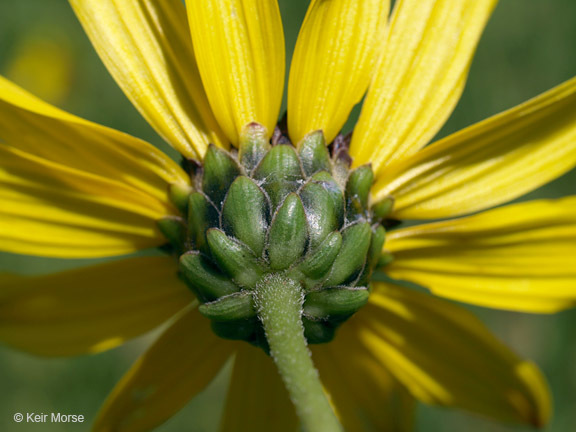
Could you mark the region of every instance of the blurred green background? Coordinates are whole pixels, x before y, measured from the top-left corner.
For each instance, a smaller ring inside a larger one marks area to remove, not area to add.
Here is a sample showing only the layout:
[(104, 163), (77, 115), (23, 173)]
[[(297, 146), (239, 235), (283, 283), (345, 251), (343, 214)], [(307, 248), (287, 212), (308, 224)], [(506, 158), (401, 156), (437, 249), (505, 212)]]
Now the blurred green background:
[[(166, 148), (126, 99), (101, 64), (66, 2), (59, 0), (1, 0), (0, 5), (0, 73), (59, 106), (83, 117), (130, 133)], [(499, 5), (478, 49), (465, 93), (453, 116), (441, 133), (446, 134), (527, 99), (575, 75), (576, 3), (572, 0), (506, 0)], [(87, 431), (98, 409), (114, 385), (151, 340), (153, 335), (133, 341), (122, 347), (102, 354), (69, 359), (41, 359), (0, 347), (0, 431)], [(499, 337), (521, 354), (538, 362), (549, 380), (555, 400), (554, 419), (545, 431), (562, 432), (576, 430), (576, 344), (573, 337), (576, 326), (576, 311), (568, 311), (552, 316), (537, 316), (473, 308)], [(158, 430), (165, 432), (186, 430), (196, 432), (216, 430), (223, 403), (227, 375), (226, 370), (204, 393)], [(416, 431), (527, 431), (531, 429), (501, 425), (463, 413), (440, 408), (419, 406)], [(90, 263), (20, 257), (0, 253), (0, 271), (14, 271), (31, 273), (48, 272)], [(87, 419), (87, 423), (74, 425), (13, 423), (12, 417), (15, 412), (57, 412), (83, 414)], [(308, 2), (303, 0), (281, 0), (288, 51), (292, 50)], [(522, 199), (563, 196), (576, 193), (576, 172), (572, 172)]]

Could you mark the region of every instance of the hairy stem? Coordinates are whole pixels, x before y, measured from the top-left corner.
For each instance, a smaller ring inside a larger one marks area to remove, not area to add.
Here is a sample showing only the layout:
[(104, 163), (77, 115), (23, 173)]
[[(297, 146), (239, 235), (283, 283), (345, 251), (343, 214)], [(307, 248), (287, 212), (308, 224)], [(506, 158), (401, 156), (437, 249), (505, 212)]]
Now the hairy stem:
[(268, 275), (258, 283), (255, 294), (259, 317), (263, 325), (270, 348), (271, 355), (275, 362), (296, 409), (297, 413), (306, 432), (339, 432), (343, 431), (327, 399), (307, 347), (302, 320), (302, 313), (304, 297), (301, 285), (277, 273)]

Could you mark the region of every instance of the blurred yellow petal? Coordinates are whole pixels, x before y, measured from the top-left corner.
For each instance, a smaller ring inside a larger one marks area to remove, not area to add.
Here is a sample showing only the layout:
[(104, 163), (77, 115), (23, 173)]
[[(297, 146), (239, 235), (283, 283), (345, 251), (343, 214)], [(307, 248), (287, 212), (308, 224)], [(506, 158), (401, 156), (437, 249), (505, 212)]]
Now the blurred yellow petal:
[(360, 102), (369, 84), (377, 57), (384, 41), (384, 32), (387, 22), (389, 10), (389, 0), (370, 0), (361, 2), (354, 0), (313, 0), (309, 8), (303, 25), (300, 31), (291, 66), (288, 94), (288, 122), (291, 139), (296, 144), (307, 134), (316, 130), (323, 130), (328, 143), (332, 141), (345, 123), (353, 107)]
[(39, 33), (36, 28), (27, 27), (24, 39), (13, 47), (14, 54), (3, 68), (7, 77), (12, 80), (18, 82), (40, 97), (53, 103), (60, 103), (66, 100), (70, 92), (76, 65), (73, 56), (71, 41), (63, 30), (50, 29), (56, 33), (48, 36)]
[(179, 318), (134, 365), (117, 385), (101, 410), (93, 428), (94, 432), (125, 431), (149, 431), (167, 420), (177, 412), (194, 396), (203, 390), (214, 378), (232, 354), (236, 344), (222, 340), (213, 333), (210, 327), (210, 321), (199, 314), (196, 309), (191, 309)]
[(405, 288), (378, 283), (369, 303), (358, 315), (359, 323), (364, 329), (358, 336), (381, 362), (419, 399), (426, 403), (457, 407), (495, 419), (538, 426), (545, 424), (550, 416), (549, 392), (545, 381), (538, 369), (532, 363), (521, 360), (496, 339), (482, 323), (466, 310), (440, 299)]
[(376, 198), (392, 195), (396, 201), (393, 216), (400, 219), (421, 219), (450, 217), (485, 209), (514, 199), (556, 178), (576, 166), (576, 77), (531, 100), (443, 139), (409, 158), (390, 166), (376, 183), (373, 192)]
[(123, 183), (135, 189), (150, 195), (154, 201), (162, 202), (164, 206), (169, 206), (167, 194), (169, 184), (189, 184), (189, 178), (179, 166), (165, 154), (150, 144), (120, 132), (93, 123), (67, 113), (42, 101), (0, 76), (0, 140), (26, 152), (50, 161)]
[(354, 131), (350, 151), (356, 166), (371, 162), (377, 178), (383, 168), (391, 161), (405, 157), (427, 144), (440, 129), (458, 101), (463, 89), (472, 57), (481, 34), (497, 0), (398, 0), (391, 21), (388, 39), (367, 96), (357, 125)]
[(177, 277), (177, 265), (171, 257), (143, 257), (123, 260), (42, 276), (26, 276), (4, 275), (0, 279), (0, 341), (34, 354), (53, 356), (64, 356), (91, 353), (109, 349), (158, 326), (194, 300), (192, 295)]
[(226, 142), (218, 127), (210, 108), (201, 82), (188, 32), (185, 8), (180, 0), (69, 0), (91, 41), (110, 72), (127, 96), (146, 119), (164, 139), (185, 156), (191, 158), (202, 158), (209, 143), (225, 146)]
[(470, 217), (402, 229), (389, 233), (385, 247), (395, 255), (395, 261), (385, 270), (391, 277), (413, 281), (431, 289), (435, 294), (484, 306), (527, 312), (548, 313), (571, 307), (576, 305), (576, 196), (557, 200), (544, 200), (513, 205), (489, 211)]
[(167, 242), (156, 227), (156, 221), (173, 211), (171, 207), (142, 192), (122, 183), (87, 173), (55, 163), (9, 146), (0, 144), (0, 245), (0, 250), (9, 252), (42, 256), (77, 258), (110, 256), (126, 254), (142, 249), (160, 245)]
[(407, 432), (412, 431), (414, 416), (415, 400), (390, 374), (383, 364), (359, 341), (358, 336), (362, 329), (354, 318), (339, 327), (335, 340), (327, 344), (311, 345), (313, 357), (322, 381), (331, 397), (334, 406), (346, 431), (381, 432)]
[(264, 125), (270, 137), (276, 125), (283, 93), (285, 66), (285, 53), (283, 29), (277, 0), (206, 0), (200, 1), (186, 1), (193, 44), (200, 72), (212, 109), (230, 141), (236, 145), (244, 126), (251, 122), (258, 122)]
[(230, 387), (228, 393), (224, 417), (221, 432), (269, 432), (272, 424), (274, 432), (293, 432), (297, 430), (298, 423), (294, 409), (284, 385), (272, 359), (259, 349), (243, 343), (236, 356)]

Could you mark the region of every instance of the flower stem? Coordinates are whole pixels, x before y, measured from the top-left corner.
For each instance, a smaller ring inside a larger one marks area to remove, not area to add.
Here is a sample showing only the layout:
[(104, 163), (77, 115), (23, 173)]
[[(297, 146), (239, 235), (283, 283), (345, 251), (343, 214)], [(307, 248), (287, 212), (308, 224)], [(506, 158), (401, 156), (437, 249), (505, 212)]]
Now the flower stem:
[(296, 409), (297, 413), (306, 432), (339, 432), (343, 431), (325, 395), (317, 372), (312, 361), (310, 352), (307, 347), (302, 320), (302, 315), (304, 296), (301, 286), (296, 282), (277, 273), (265, 276), (256, 286), (255, 297), (259, 317), (263, 325), (270, 348), (271, 355), (275, 362)]

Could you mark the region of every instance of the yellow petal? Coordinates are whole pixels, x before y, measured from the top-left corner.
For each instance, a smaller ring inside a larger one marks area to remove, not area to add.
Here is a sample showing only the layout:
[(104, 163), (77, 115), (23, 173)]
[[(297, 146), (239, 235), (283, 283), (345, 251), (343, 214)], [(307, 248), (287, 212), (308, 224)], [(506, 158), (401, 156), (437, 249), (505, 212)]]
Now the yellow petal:
[(204, 389), (213, 379), (231, 355), (236, 344), (218, 338), (211, 330), (209, 320), (201, 316), (195, 308), (188, 311), (177, 320), (135, 364), (117, 385), (101, 410), (93, 428), (94, 432), (125, 431), (145, 431), (153, 429), (170, 418), (177, 412), (195, 395)]
[(331, 398), (346, 431), (367, 431), (407, 432), (411, 431), (414, 420), (415, 399), (391, 375), (384, 365), (359, 341), (359, 333), (363, 331), (355, 319), (351, 319), (339, 328), (335, 340), (327, 344), (311, 345), (313, 357), (322, 381)]
[(65, 356), (97, 352), (109, 349), (158, 326), (194, 300), (192, 295), (177, 278), (177, 266), (171, 257), (141, 257), (112, 262), (43, 276), (26, 276), (4, 275), (0, 280), (0, 341), (34, 354), (53, 356)]
[(120, 255), (163, 244), (165, 239), (156, 227), (156, 221), (175, 210), (147, 194), (124, 184), (58, 164), (6, 145), (0, 144), (0, 243), (0, 250), (15, 253), (44, 256), (78, 258)]
[(495, 5), (497, 0), (399, 0), (394, 11), (386, 44), (353, 135), (350, 151), (356, 166), (371, 162), (376, 175), (391, 161), (411, 154), (428, 143), (442, 126), (458, 101), (464, 86), (472, 57), (483, 29)]
[[(35, 94), (44, 99), (57, 104), (65, 102), (69, 96), (72, 88), (73, 77), (76, 66), (72, 46), (72, 41), (64, 28), (57, 29), (56, 26), (51, 26), (50, 35), (39, 29), (44, 25), (40, 21), (35, 25), (28, 25), (25, 33), (19, 41), (11, 42), (10, 52), (13, 53), (3, 67), (5, 74), (8, 78), (21, 83)], [(56, 30), (56, 34), (51, 33)]]
[(576, 165), (576, 77), (551, 90), (527, 102), (445, 138), (407, 159), (390, 166), (380, 178), (374, 188), (375, 199), (390, 195), (396, 199), (394, 217), (402, 219), (416, 219), (439, 218), (461, 215), (501, 204), (520, 196), (558, 177)]
[(297, 143), (308, 133), (317, 130), (323, 130), (328, 143), (332, 141), (345, 123), (353, 107), (360, 101), (367, 89), (377, 57), (384, 41), (384, 32), (388, 17), (389, 0), (371, 0), (360, 2), (356, 0), (313, 0), (309, 8), (303, 25), (300, 31), (291, 66), (288, 94), (288, 122), (290, 134), (293, 142)]
[(210, 0), (196, 1), (186, 1), (193, 44), (200, 72), (212, 109), (230, 141), (236, 145), (243, 127), (251, 122), (257, 122), (266, 126), (269, 137), (274, 130), (279, 112), (283, 90), (285, 66), (284, 38), (280, 14), (276, 0)]
[(386, 247), (395, 255), (395, 261), (384, 270), (392, 277), (416, 282), (431, 289), (435, 294), (484, 306), (527, 312), (550, 313), (576, 305), (576, 196), (557, 200), (546, 200), (523, 203), (500, 208), (469, 217), (397, 230), (390, 233), (387, 238)]
[(187, 27), (185, 8), (180, 0), (138, 0), (69, 0), (83, 27), (107, 68), (133, 104), (164, 139), (185, 156), (191, 158), (201, 158), (206, 150), (209, 143), (224, 146), (227, 142), (220, 131), (209, 106), (201, 81)]
[(167, 190), (170, 184), (188, 185), (189, 180), (183, 170), (166, 155), (152, 145), (123, 133), (93, 123), (69, 114), (42, 101), (0, 76), (0, 140), (26, 152), (50, 161), (123, 183), (152, 196), (156, 200), (168, 205)]
[(482, 323), (466, 310), (437, 298), (393, 285), (378, 284), (369, 303), (358, 316), (364, 329), (359, 335), (360, 340), (368, 346), (376, 357), (419, 399), (426, 403), (457, 407), (498, 420), (531, 424), (537, 426), (547, 423), (550, 412), (549, 392), (545, 381), (538, 369), (532, 363), (521, 360), (496, 339)]
[(243, 343), (236, 356), (233, 373), (227, 399), (221, 432), (268, 432), (272, 430), (276, 432), (293, 432), (297, 430), (298, 423), (294, 409), (284, 385), (272, 359), (259, 349)]

